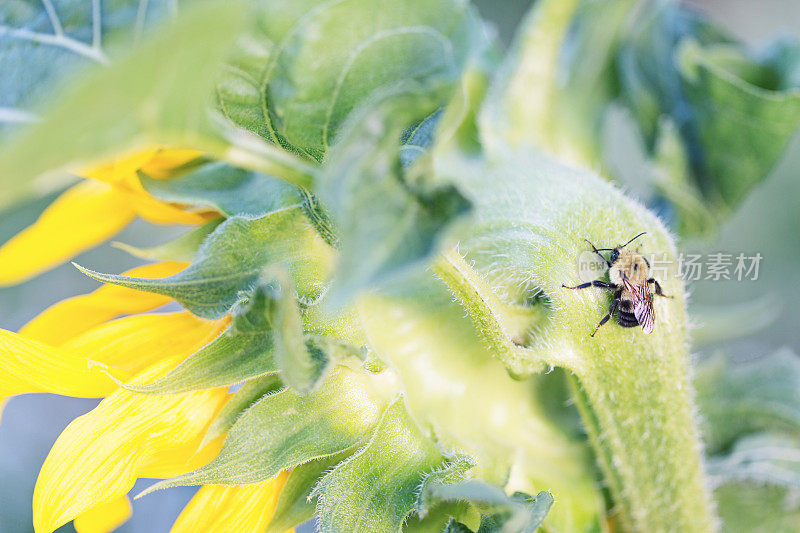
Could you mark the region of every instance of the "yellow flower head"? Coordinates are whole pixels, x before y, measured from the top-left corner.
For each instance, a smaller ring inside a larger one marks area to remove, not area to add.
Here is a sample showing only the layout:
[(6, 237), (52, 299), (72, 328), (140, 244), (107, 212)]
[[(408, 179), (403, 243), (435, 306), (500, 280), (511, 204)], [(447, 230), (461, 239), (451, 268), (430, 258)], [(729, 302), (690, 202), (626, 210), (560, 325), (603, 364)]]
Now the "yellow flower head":
[[(230, 322), (225, 317), (207, 321), (188, 312), (149, 313), (172, 300), (166, 296), (108, 284), (88, 294), (76, 296), (51, 306), (15, 333), (0, 329), (0, 401), (14, 394), (45, 392), (81, 397), (103, 397), (99, 406), (71, 423), (57, 440), (41, 470), (34, 495), (34, 527), (38, 533), (52, 531), (72, 519), (78, 532), (104, 533), (113, 530), (132, 514), (127, 494), (138, 477), (172, 477), (203, 466), (219, 452), (225, 433), (204, 441), (208, 427), (230, 398), (224, 387), (165, 396), (142, 394), (121, 389), (119, 383), (142, 384), (164, 375), (219, 336)], [(139, 175), (165, 180), (179, 173), (178, 169), (203, 155), (195, 150), (173, 150), (157, 148), (106, 163), (82, 174), (88, 178), (65, 192), (49, 206), (34, 224), (0, 247), (0, 284), (17, 283), (45, 270), (111, 237), (137, 216), (156, 223), (200, 224), (220, 215), (208, 209), (195, 209), (158, 200), (144, 190)], [(174, 531), (194, 530), (200, 522), (207, 531), (260, 531), (268, 525), (289, 472), (283, 472), (269, 480), (249, 486), (207, 486), (198, 493), (175, 524)], [(124, 275), (156, 280), (177, 274), (187, 267), (187, 262), (165, 261), (134, 268)]]
[(36, 222), (0, 247), (0, 286), (21, 282), (105, 241), (119, 232), (139, 216), (151, 222), (161, 224), (199, 224), (217, 215), (208, 211), (196, 211), (158, 200), (147, 194), (141, 184), (139, 173), (159, 179), (165, 179), (177, 172), (180, 167), (199, 157), (202, 153), (192, 150), (176, 150), (155, 148), (112, 162), (103, 164), (95, 169), (81, 173), (86, 179), (66, 190), (44, 211)]

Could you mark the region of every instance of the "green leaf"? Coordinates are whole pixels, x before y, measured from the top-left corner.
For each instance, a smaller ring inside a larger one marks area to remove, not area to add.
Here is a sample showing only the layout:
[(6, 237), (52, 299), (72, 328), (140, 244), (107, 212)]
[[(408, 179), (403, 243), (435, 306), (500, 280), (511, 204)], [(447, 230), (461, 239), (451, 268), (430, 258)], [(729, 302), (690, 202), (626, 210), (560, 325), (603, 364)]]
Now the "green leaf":
[[(800, 43), (784, 41), (762, 53), (754, 53), (696, 13), (673, 3), (650, 2), (652, 9), (641, 9), (619, 49), (618, 65), (619, 79), (623, 100), (633, 112), (654, 157), (658, 157), (662, 123), (665, 115), (676, 126), (690, 164), (689, 171), (693, 187), (703, 193), (703, 210), (711, 204), (711, 215), (726, 214), (739, 203), (750, 189), (768, 175), (800, 123), (800, 82), (794, 74), (792, 57), (800, 48)], [(692, 211), (681, 214), (698, 220), (683, 229), (704, 231), (714, 224), (714, 219), (701, 220)], [(685, 169), (673, 169), (681, 174)]]
[(441, 464), (443, 458), (437, 446), (423, 434), (409, 415), (401, 398), (393, 403), (386, 411), (369, 443), (348, 459), (337, 466), (321, 480), (313, 493), (319, 496), (318, 511), (320, 532), (353, 531), (374, 531), (399, 532), (406, 518), (415, 508), (416, 490), (426, 474)]
[(718, 343), (748, 337), (760, 332), (775, 322), (780, 316), (783, 308), (775, 305), (774, 299), (771, 295), (765, 294), (755, 299), (734, 304), (720, 304), (714, 305), (692, 304), (689, 309), (690, 313), (697, 325), (692, 328), (692, 344), (695, 349)]
[(396, 388), (387, 374), (370, 374), (338, 366), (319, 389), (306, 395), (299, 395), (288, 389), (264, 396), (238, 418), (231, 429), (220, 453), (211, 463), (197, 470), (151, 486), (145, 493), (173, 486), (212, 484), (243, 484), (260, 482), (271, 478), (283, 469), (293, 468), (306, 462), (336, 454), (366, 440), (378, 421), (382, 411), (396, 393)]
[(437, 110), (402, 133), (400, 152), (400, 159), (403, 167), (408, 167), (413, 163), (434, 144), (434, 139), (437, 127), (442, 116), (442, 110)]
[(333, 248), (339, 248), (339, 241), (329, 215), (326, 209), (319, 201), (316, 196), (307, 189), (301, 187), (300, 194), (303, 199), (302, 206), (307, 217), (319, 235), (327, 244)]
[(150, 178), (140, 172), (140, 179), (145, 189), (152, 195), (162, 200), (215, 210), (226, 216), (242, 216), (250, 218), (257, 218), (299, 202), (298, 190), (284, 181), (260, 173), (239, 168), (220, 162), (214, 162), (202, 166), (190, 172), (167, 180)]
[(556, 101), (559, 89), (559, 61), (562, 47), (581, 0), (544, 0), (536, 3), (520, 25), (513, 45), (498, 72), (488, 96), (481, 117), (484, 139), (489, 149), (494, 142), (503, 142), (514, 146), (527, 145), (550, 150), (561, 156), (569, 156), (563, 147), (564, 139), (559, 136)]
[(341, 304), (361, 289), (401, 276), (415, 266), (423, 265), (428, 258), (437, 251), (441, 237), (449, 223), (468, 209), (468, 203), (451, 184), (435, 182), (431, 176), (420, 176), (416, 180), (404, 172), (401, 162), (400, 141), (402, 133), (415, 115), (421, 115), (431, 108), (426, 96), (412, 94), (397, 95), (356, 116), (343, 131), (320, 177), (318, 187), (319, 196), (332, 213), (340, 240), (341, 253), (330, 300), (332, 305)]
[(171, 261), (190, 262), (194, 260), (203, 242), (225, 219), (219, 218), (210, 221), (181, 235), (174, 239), (159, 245), (147, 248), (140, 248), (118, 242), (111, 242), (113, 246), (141, 258), (164, 261)]
[(468, 527), (464, 524), (451, 519), (446, 525), (444, 529), (444, 533), (471, 533), (474, 531)]
[(747, 481), (726, 483), (715, 490), (715, 496), (718, 512), (722, 521), (721, 530), (727, 533), (751, 533), (755, 532), (772, 533), (794, 533), (800, 529), (800, 510), (797, 505), (796, 489), (789, 489), (773, 485), (765, 485)]
[(228, 329), (208, 344), (190, 356), (161, 378), (144, 385), (122, 385), (127, 389), (143, 393), (170, 394), (232, 385), (260, 376), (277, 371), (273, 327), (275, 320), (275, 307), (271, 286), (258, 285), (248, 293), (243, 293), (232, 311), (232, 323)]
[(698, 365), (695, 371), (694, 384), (697, 390), (697, 401), (704, 425), (704, 440), (709, 454), (719, 453), (730, 446), (743, 435), (761, 431), (781, 432), (800, 437), (800, 357), (788, 349), (783, 349), (766, 356), (735, 363), (720, 353)]
[(68, 165), (83, 163), (149, 144), (185, 145), (215, 151), (222, 151), (228, 144), (218, 139), (206, 110), (218, 66), (229, 50), (243, 23), (246, 10), (237, 2), (199, 2), (196, 7), (187, 8), (174, 24), (155, 33), (132, 52), (122, 57), (110, 67), (93, 69), (86, 72), (61, 92), (42, 114), (43, 120), (31, 124), (3, 144), (0, 154), (0, 187), (4, 192), (0, 205), (0, 209), (36, 191), (50, 190), (63, 184), (63, 180), (52, 180), (53, 173), (43, 174)]
[(232, 217), (216, 228), (199, 249), (196, 260), (186, 269), (175, 275), (158, 279), (136, 278), (98, 273), (79, 267), (86, 274), (100, 281), (170, 296), (196, 315), (205, 318), (218, 318), (225, 315), (238, 300), (240, 292), (253, 286), (268, 266), (279, 265), (288, 270), (300, 296), (312, 301), (320, 297), (331, 260), (331, 250), (308, 223), (300, 206), (288, 207), (257, 219)]
[(725, 531), (740, 532), (750, 531), (791, 532), (800, 527), (800, 508), (796, 496), (800, 483), (800, 438), (761, 433), (739, 439), (729, 453), (709, 458), (708, 466)]
[(281, 492), (273, 515), (265, 533), (282, 533), (312, 518), (315, 514), (316, 498), (312, 496), (312, 491), (322, 477), (336, 465), (351, 455), (355, 450), (351, 449), (344, 452), (325, 458), (310, 461), (295, 468), (291, 472)]
[(797, 456), (800, 451), (800, 438), (766, 433), (760, 433), (740, 438), (728, 453), (711, 457), (708, 461), (709, 474), (716, 484), (732, 480), (745, 480), (761, 484), (769, 484), (798, 489), (800, 485), (800, 461)]
[(278, 0), (266, 3), (256, 30), (245, 39), (218, 86), (217, 95), (221, 110), (234, 123), (296, 152), (321, 161), (346, 118), (359, 103), (369, 100), (374, 94), (408, 82), (422, 82), (436, 79), (455, 80), (475, 38), (480, 36), (476, 19), (469, 4), (455, 0), (411, 0), (400, 3), (390, 0), (358, 0), (320, 4), (314, 1)]
[[(687, 234), (707, 232), (770, 172), (800, 123), (800, 91), (796, 65), (800, 44), (785, 40), (762, 54), (752, 53), (698, 14), (675, 2), (620, 0), (598, 2), (548, 0), (537, 2), (522, 24), (514, 44), (496, 78), (481, 117), (484, 143), (490, 151), (495, 143), (534, 147), (556, 154), (560, 159), (588, 168), (601, 168), (603, 173), (630, 188), (640, 199), (663, 209), (665, 198), (674, 205), (673, 224)], [(625, 139), (618, 128), (608, 127), (608, 110), (623, 104), (633, 118), (634, 142)], [(628, 173), (634, 180), (626, 180), (625, 170), (637, 149), (643, 151), (643, 169)], [(644, 141), (641, 147), (634, 144), (640, 138)], [(678, 133), (678, 145), (671, 137)]]
[(227, 401), (214, 420), (205, 434), (200, 449), (206, 444), (227, 433), (234, 424), (240, 415), (265, 395), (278, 391), (283, 385), (278, 375), (274, 373), (252, 379), (248, 381)]
[(698, 136), (704, 152), (703, 163), (706, 178), (710, 183), (703, 183), (706, 189), (713, 186), (713, 194), (718, 195), (725, 206), (732, 207), (739, 203), (750, 189), (768, 175), (800, 124), (800, 86), (784, 87), (783, 72), (770, 69), (754, 62), (736, 48), (722, 45), (702, 47), (695, 42), (685, 42), (678, 51), (681, 72), (686, 83), (687, 97), (695, 112)]
[(126, 1), (114, 0), (103, 2), (102, 9), (95, 13), (90, 2), (31, 2), (19, 0), (5, 0), (0, 7), (0, 71), (5, 74), (0, 84), (0, 133), (15, 125), (36, 120), (36, 107), (46, 98), (56, 93), (65, 79), (95, 64), (108, 65), (111, 57), (140, 38), (144, 32), (169, 16), (173, 12), (165, 1), (143, 2), (138, 6)]

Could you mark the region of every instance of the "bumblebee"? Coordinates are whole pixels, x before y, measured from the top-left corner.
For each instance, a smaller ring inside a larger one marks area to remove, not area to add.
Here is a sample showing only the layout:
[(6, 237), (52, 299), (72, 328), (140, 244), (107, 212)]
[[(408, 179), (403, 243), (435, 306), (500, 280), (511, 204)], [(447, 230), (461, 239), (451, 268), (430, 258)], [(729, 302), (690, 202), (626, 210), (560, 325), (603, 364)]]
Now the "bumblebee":
[[(664, 294), (658, 281), (650, 276), (650, 265), (645, 256), (625, 248), (647, 232), (642, 232), (623, 245), (612, 248), (597, 248), (589, 241), (585, 239), (592, 249), (609, 267), (609, 282), (596, 280), (571, 287), (561, 285), (567, 289), (581, 289), (593, 287), (614, 291), (614, 296), (607, 315), (603, 317), (591, 335), (592, 337), (613, 315), (621, 327), (632, 327), (641, 326), (644, 333), (649, 334), (654, 329), (655, 317), (651, 284), (655, 289), (655, 294), (663, 297), (672, 298)], [(611, 251), (609, 258), (603, 256), (600, 251)]]

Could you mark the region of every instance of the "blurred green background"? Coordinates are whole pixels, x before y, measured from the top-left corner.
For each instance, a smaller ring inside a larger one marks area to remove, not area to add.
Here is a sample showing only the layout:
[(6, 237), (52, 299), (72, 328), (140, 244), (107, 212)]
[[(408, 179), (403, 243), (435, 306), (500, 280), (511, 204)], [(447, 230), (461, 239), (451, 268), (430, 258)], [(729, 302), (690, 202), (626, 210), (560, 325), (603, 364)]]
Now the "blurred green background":
[[(695, 346), (695, 351), (711, 352), (722, 346), (735, 357), (746, 358), (767, 354), (782, 346), (789, 346), (800, 352), (800, 232), (800, 137), (796, 137), (788, 151), (767, 180), (755, 189), (734, 216), (725, 223), (720, 232), (709, 240), (679, 243), (682, 251), (699, 253), (720, 252), (763, 256), (759, 279), (755, 281), (698, 281), (690, 284), (694, 325), (706, 328), (696, 331), (700, 341), (712, 332), (730, 339), (710, 345)], [(22, 395), (9, 400), (0, 425), (0, 533), (31, 532), (31, 498), (37, 473), (51, 445), (70, 420), (92, 408), (97, 401), (43, 395)], [(766, 38), (781, 32), (800, 37), (800, 3), (795, 0), (695, 0), (688, 3), (708, 13), (717, 22), (745, 41), (756, 45)], [(47, 306), (69, 296), (90, 291), (98, 285), (69, 265), (65, 265), (17, 287), (0, 289), (0, 327), (15, 330)], [(134, 502), (134, 516), (119, 530), (125, 532), (165, 532), (194, 492), (194, 488), (179, 488), (161, 492)], [(502, 41), (507, 45), (517, 24), (529, 7), (530, 2), (481, 0), (476, 3), (484, 17), (493, 22)], [(108, 272), (118, 272), (140, 263), (125, 253), (106, 244), (80, 256), (77, 262)], [(51, 197), (0, 214), (0, 243), (33, 222)], [(116, 238), (121, 242), (143, 246), (160, 243), (181, 232), (180, 228), (164, 228), (137, 222)], [(132, 492), (139, 492), (150, 481), (140, 481)], [(718, 322), (720, 309), (727, 311), (726, 322)], [(767, 325), (757, 331), (749, 330), (767, 320)], [(618, 152), (626, 154), (623, 138)]]

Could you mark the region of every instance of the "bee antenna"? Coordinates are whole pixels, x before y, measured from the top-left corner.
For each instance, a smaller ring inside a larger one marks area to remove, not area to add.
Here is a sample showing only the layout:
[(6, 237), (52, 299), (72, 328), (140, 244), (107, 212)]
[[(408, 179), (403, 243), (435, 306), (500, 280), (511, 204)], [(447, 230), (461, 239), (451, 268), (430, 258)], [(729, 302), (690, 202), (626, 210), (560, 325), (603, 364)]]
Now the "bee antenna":
[(641, 232), (641, 233), (637, 235), (631, 239), (626, 243), (619, 248), (623, 248), (625, 247), (632, 242), (643, 235), (644, 235), (648, 232)]

